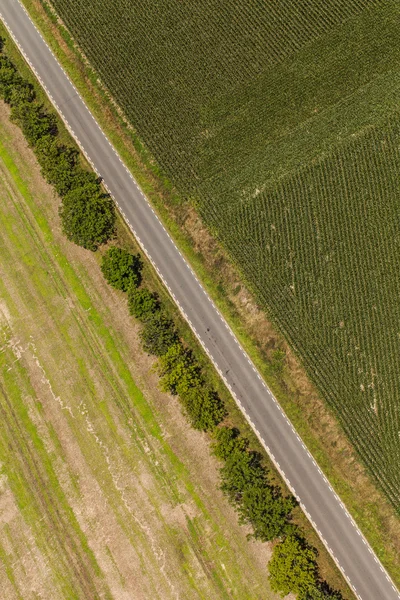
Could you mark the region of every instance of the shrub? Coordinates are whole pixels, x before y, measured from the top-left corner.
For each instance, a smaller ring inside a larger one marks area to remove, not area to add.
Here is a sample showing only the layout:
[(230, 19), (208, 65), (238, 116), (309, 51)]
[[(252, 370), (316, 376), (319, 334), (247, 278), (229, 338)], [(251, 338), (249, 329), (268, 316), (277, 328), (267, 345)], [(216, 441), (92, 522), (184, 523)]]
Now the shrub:
[(69, 240), (87, 249), (94, 251), (102, 244), (108, 241), (114, 233), (115, 221), (115, 213), (113, 204), (110, 198), (101, 192), (99, 185), (91, 183), (79, 188), (74, 188), (65, 195), (60, 210), (60, 214), (62, 222), (63, 230)]
[(160, 309), (160, 303), (157, 294), (151, 292), (146, 288), (138, 288), (135, 286), (131, 286), (128, 291), (128, 306), (131, 315), (142, 321), (144, 321), (150, 317)]
[(161, 356), (166, 353), (169, 347), (178, 341), (178, 335), (173, 321), (161, 310), (155, 313), (150, 317), (146, 321), (140, 335), (143, 345), (145, 351), (156, 356)]
[(102, 259), (101, 269), (105, 278), (110, 285), (115, 288), (126, 292), (128, 289), (136, 287), (140, 284), (141, 276), (142, 263), (139, 255), (134, 255), (124, 249), (116, 247), (111, 247), (104, 255)]

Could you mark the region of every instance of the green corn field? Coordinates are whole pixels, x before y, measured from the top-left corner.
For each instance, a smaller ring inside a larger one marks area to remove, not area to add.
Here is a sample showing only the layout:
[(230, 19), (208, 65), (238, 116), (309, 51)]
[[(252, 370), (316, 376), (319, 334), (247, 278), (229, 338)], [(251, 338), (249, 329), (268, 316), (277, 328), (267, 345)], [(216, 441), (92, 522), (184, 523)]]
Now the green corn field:
[(194, 200), (205, 221), (227, 250), (261, 303), (301, 357), (312, 380), (338, 416), (352, 443), (393, 504), (400, 509), (400, 62), (400, 2), (379, 0), (200, 0), (196, 2), (128, 0), (53, 0), (52, 4), (152, 154), (184, 197)]

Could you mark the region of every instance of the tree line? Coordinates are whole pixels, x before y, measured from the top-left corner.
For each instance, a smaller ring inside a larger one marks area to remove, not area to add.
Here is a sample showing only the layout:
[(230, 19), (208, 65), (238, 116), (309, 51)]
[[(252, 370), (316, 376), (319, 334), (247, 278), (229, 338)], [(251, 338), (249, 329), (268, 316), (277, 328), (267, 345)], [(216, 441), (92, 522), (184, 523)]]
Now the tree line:
[(271, 481), (271, 475), (263, 462), (261, 454), (250, 449), (248, 440), (236, 429), (224, 424), (229, 414), (223, 401), (218, 394), (207, 382), (199, 363), (191, 351), (181, 340), (176, 326), (157, 294), (143, 285), (141, 257), (115, 245), (106, 251), (102, 258), (101, 269), (106, 280), (113, 287), (126, 293), (129, 313), (143, 324), (140, 333), (143, 350), (157, 357), (156, 368), (160, 379), (159, 385), (162, 391), (177, 396), (192, 427), (212, 434), (212, 452), (223, 464), (220, 470), (221, 489), (238, 513), (240, 523), (251, 526), (252, 532), (249, 537), (265, 542), (270, 541), (275, 542), (272, 557), (269, 563), (269, 577), (272, 589), (284, 596), (291, 592), (296, 593), (299, 600), (342, 600), (341, 593), (332, 589), (320, 576), (317, 560), (317, 550), (308, 544), (300, 528), (292, 521), (292, 511), (298, 503), (292, 495), (285, 496), (280, 487)]
[[(320, 575), (317, 560), (317, 550), (308, 544), (302, 531), (293, 521), (292, 512), (297, 503), (293, 496), (283, 494), (281, 488), (272, 482), (271, 474), (263, 462), (261, 454), (250, 449), (248, 440), (238, 430), (227, 425), (228, 412), (222, 399), (209, 383), (197, 359), (181, 338), (175, 323), (158, 295), (143, 285), (141, 256), (113, 245), (103, 254), (101, 268), (106, 281), (116, 289), (126, 293), (129, 312), (142, 324), (140, 335), (143, 350), (156, 357), (161, 390), (177, 397), (192, 427), (210, 434), (212, 438), (212, 451), (221, 462), (221, 489), (238, 514), (240, 523), (251, 526), (252, 532), (249, 537), (265, 542), (274, 542), (272, 557), (269, 563), (269, 577), (272, 589), (284, 596), (292, 592), (301, 600), (343, 600), (341, 593), (331, 589)], [(21, 76), (16, 67), (4, 52), (4, 40), (0, 37), (0, 97), (11, 107), (11, 120), (21, 128), (40, 165), (43, 176), (61, 198), (60, 215), (63, 231), (70, 241), (92, 251), (96, 250), (115, 236), (116, 213), (112, 199), (102, 190), (101, 181), (92, 171), (85, 168), (79, 151), (73, 146), (60, 142), (56, 114), (45, 107), (38, 99), (33, 85)]]
[(116, 216), (113, 201), (102, 189), (100, 179), (91, 171), (85, 169), (79, 152), (74, 146), (61, 143), (58, 134), (57, 118), (54, 112), (48, 111), (38, 99), (33, 86), (20, 75), (16, 67), (4, 52), (4, 40), (0, 40), (0, 97), (11, 107), (11, 120), (20, 127), (29, 145), (33, 150), (41, 167), (42, 173), (47, 182), (53, 185), (61, 199), (60, 214), (63, 230), (69, 240), (87, 249), (94, 251), (102, 244), (108, 241), (114, 234)]

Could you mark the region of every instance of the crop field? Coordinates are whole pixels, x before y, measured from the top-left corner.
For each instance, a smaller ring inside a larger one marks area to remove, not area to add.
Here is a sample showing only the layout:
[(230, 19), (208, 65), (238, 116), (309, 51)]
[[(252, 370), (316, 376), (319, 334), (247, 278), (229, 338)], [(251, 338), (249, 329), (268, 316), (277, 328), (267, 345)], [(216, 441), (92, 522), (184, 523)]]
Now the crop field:
[(400, 374), (400, 279), (399, 275), (400, 135), (400, 2), (396, 0), (325, 0), (262, 2), (254, 0), (186, 3), (170, 0), (155, 3), (132, 0), (75, 0), (53, 0), (53, 5), (157, 161), (184, 197), (195, 202), (205, 222), (227, 249), (261, 303), (301, 357), (311, 378), (334, 410), (361, 457), (396, 508), (400, 509)]
[(44, 598), (49, 600), (151, 598), (257, 599), (276, 598), (269, 590), (266, 565), (269, 551), (266, 545), (246, 542), (246, 530), (237, 525), (237, 517), (218, 489), (217, 467), (203, 435), (189, 430), (178, 404), (159, 392), (150, 359), (141, 352), (137, 329), (129, 318), (125, 300), (120, 301), (102, 277), (96, 256), (68, 243), (60, 231), (56, 199), (51, 188), (45, 184), (19, 129), (10, 124), (3, 104), (0, 109), (0, 345), (0, 596), (8, 600)]

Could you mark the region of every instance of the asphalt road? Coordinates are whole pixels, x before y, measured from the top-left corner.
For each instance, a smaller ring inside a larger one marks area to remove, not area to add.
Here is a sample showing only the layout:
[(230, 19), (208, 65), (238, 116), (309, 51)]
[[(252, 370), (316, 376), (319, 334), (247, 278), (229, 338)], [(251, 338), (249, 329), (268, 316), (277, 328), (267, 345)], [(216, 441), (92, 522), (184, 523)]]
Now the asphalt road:
[(0, 16), (43, 85), (52, 101), (118, 205), (130, 227), (220, 374), (315, 528), (357, 596), (363, 600), (400, 600), (399, 594), (342, 503), (335, 493), (233, 334), (166, 231), (136, 183), (105, 136), (85, 104), (22, 7), (18, 0), (0, 0)]

